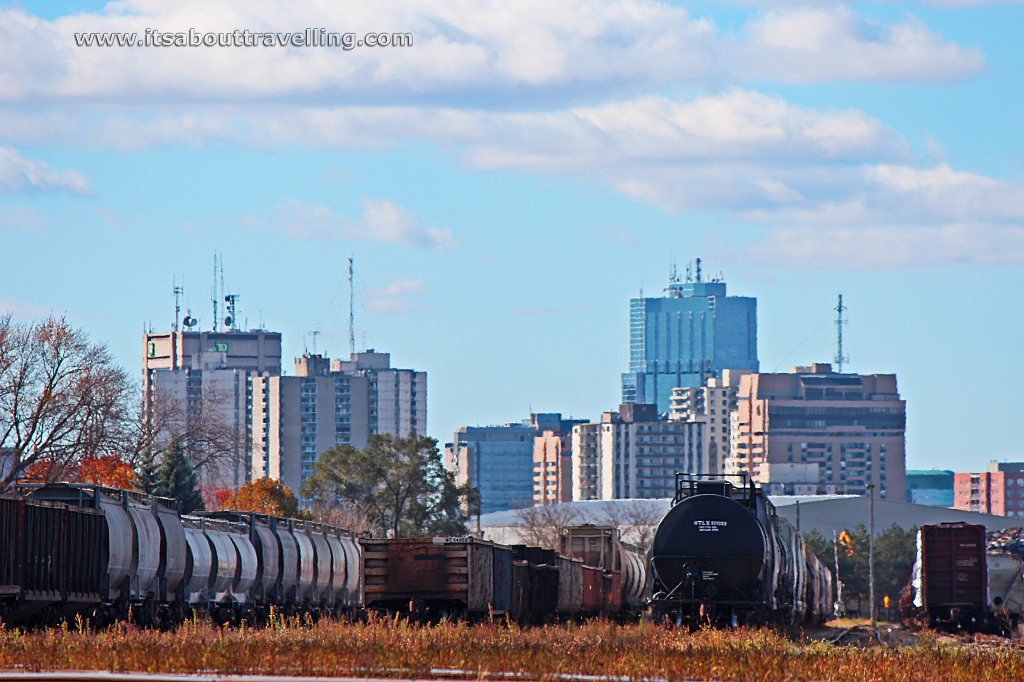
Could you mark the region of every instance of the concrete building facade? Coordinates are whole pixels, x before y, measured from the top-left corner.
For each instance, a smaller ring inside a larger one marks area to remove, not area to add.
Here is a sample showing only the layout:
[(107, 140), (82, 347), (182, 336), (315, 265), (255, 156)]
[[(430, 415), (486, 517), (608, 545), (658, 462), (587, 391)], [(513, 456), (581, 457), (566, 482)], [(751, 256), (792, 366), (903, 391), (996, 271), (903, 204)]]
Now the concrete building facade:
[(183, 444), (186, 454), (196, 467), (201, 486), (207, 491), (219, 488), (237, 488), (249, 480), (251, 461), (251, 428), (248, 410), (248, 384), (251, 377), (258, 375), (279, 375), (281, 371), (281, 333), (263, 330), (226, 330), (222, 332), (181, 331), (145, 334), (143, 340), (143, 379), (147, 426), (160, 446), (161, 431), (168, 422), (174, 422), (174, 430), (185, 435)]
[(719, 278), (703, 279), (698, 258), (695, 275), (691, 270), (681, 281), (673, 271), (664, 297), (630, 299), (630, 353), (629, 370), (622, 375), (622, 403), (656, 404), (658, 414), (667, 414), (671, 406), (672, 389), (678, 387), (698, 388), (706, 385), (707, 379), (728, 368), (758, 371), (756, 298), (726, 296), (726, 283)]
[(534, 439), (533, 474), (534, 478), (533, 499), (534, 505), (548, 505), (572, 501), (572, 495), (572, 428), (578, 424), (585, 423), (585, 420), (562, 419), (561, 413), (540, 413), (531, 415), (530, 424), (541, 432)]
[(600, 422), (574, 426), (572, 436), (573, 500), (600, 500), (671, 497), (675, 494), (675, 473), (709, 474), (709, 466), (704, 448), (704, 421), (658, 420), (656, 405), (623, 404), (618, 412), (605, 412)]
[(956, 509), (1020, 518), (1024, 517), (1024, 463), (1004, 463), (990, 462), (985, 472), (975, 473), (954, 473), (954, 505)]
[(707, 459), (708, 473), (718, 474), (724, 472), (724, 461), (729, 456), (731, 439), (731, 412), (736, 409), (740, 377), (751, 372), (747, 370), (724, 369), (721, 373), (721, 377), (710, 377), (704, 386), (695, 388), (679, 387), (673, 389), (669, 417), (671, 421), (704, 422), (704, 449)]
[(252, 476), (278, 479), (297, 493), (308, 476), (312, 474), (315, 462), (324, 451), (337, 445), (348, 444), (360, 449), (366, 446), (370, 435), (378, 433), (407, 437), (423, 434), (426, 428), (427, 386), (426, 372), (390, 368), (390, 354), (371, 352), (356, 353), (347, 361), (332, 360), (324, 356), (308, 354), (296, 359), (296, 376), (256, 376), (251, 381), (250, 407), (252, 430)]
[(906, 408), (898, 393), (895, 375), (859, 375), (834, 373), (830, 364), (816, 364), (809, 367), (796, 367), (786, 374), (751, 374), (741, 377), (736, 409), (732, 414), (730, 455), (725, 459), (725, 473), (750, 475), (772, 494), (842, 494), (863, 495), (868, 493), (867, 483), (874, 483), (876, 496), (903, 502), (906, 494), (905, 439)]

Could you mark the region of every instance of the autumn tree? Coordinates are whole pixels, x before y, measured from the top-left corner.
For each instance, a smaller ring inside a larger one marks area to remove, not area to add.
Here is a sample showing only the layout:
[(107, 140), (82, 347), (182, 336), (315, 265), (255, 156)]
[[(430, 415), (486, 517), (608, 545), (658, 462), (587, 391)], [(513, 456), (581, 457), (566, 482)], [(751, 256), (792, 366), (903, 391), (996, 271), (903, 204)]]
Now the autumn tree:
[(302, 495), (323, 509), (338, 507), (353, 509), (368, 519), (376, 531), (395, 537), (466, 534), (468, 517), (465, 511), (475, 492), (466, 486), (456, 486), (453, 474), (444, 469), (435, 439), (423, 436), (405, 438), (375, 433), (362, 451), (350, 445), (337, 446), (325, 451), (314, 465), (314, 472), (303, 486)]
[(174, 438), (164, 451), (162, 461), (158, 471), (156, 484), (153, 494), (177, 499), (181, 504), (181, 511), (186, 514), (204, 509), (204, 502), (195, 472), (185, 456), (182, 444)]
[[(834, 571), (836, 551), (838, 550), (839, 578), (842, 582), (844, 599), (863, 601), (869, 599), (869, 537), (867, 528), (861, 523), (852, 531), (843, 531), (835, 544), (832, 538), (826, 538), (814, 530), (804, 533), (805, 545), (829, 568)], [(879, 603), (886, 594), (895, 601), (899, 596), (907, 571), (913, 563), (916, 555), (916, 528), (905, 530), (895, 524), (875, 536), (875, 579), (876, 597)]]
[(37, 480), (48, 481), (58, 480), (74, 473), (82, 458), (91, 457), (96, 459), (124, 455), (124, 444), (131, 439), (130, 417), (133, 388), (124, 370), (114, 362), (105, 345), (92, 343), (84, 331), (75, 328), (63, 318), (49, 317), (37, 323), (16, 323), (8, 315), (0, 317), (0, 451), (5, 453), (4, 475), (0, 480), (0, 489), (24, 476), (29, 469)]
[(229, 495), (221, 502), (221, 508), (229, 510), (242, 511), (248, 511), (284, 517), (300, 517), (298, 500), (289, 487), (282, 484), (281, 481), (267, 478), (262, 478), (245, 483), (240, 489)]

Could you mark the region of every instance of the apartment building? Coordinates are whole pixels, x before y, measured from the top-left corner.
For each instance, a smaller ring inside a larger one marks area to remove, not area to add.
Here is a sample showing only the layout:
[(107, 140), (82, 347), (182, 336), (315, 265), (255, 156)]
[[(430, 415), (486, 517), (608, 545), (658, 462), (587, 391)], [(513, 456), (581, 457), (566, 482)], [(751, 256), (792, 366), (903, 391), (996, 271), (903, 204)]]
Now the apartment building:
[(889, 374), (862, 375), (834, 373), (830, 364), (821, 363), (806, 367), (793, 367), (789, 373), (768, 374), (753, 373), (740, 378), (736, 409), (732, 414), (730, 451), (724, 466), (726, 474), (746, 474), (766, 487), (770, 494), (810, 494), (868, 494), (868, 483), (874, 483), (876, 496), (902, 502), (906, 493), (905, 443), (906, 404), (898, 395), (896, 376)]

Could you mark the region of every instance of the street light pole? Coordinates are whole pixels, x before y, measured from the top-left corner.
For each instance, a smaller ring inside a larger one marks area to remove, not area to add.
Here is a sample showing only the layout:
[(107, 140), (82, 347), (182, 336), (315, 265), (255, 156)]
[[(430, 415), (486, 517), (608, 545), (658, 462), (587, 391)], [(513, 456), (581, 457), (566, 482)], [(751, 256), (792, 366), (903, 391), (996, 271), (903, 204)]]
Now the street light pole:
[(868, 560), (869, 566), (869, 605), (871, 617), (871, 626), (873, 630), (877, 628), (876, 617), (875, 588), (874, 563), (874, 516), (873, 512), (874, 504), (874, 482), (867, 484), (869, 495), (869, 556)]

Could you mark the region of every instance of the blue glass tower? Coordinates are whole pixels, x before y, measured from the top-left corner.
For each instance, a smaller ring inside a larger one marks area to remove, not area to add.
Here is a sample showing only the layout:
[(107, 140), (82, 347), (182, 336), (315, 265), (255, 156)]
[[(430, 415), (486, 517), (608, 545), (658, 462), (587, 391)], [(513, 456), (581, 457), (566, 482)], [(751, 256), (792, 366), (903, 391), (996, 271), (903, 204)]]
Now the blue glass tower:
[(689, 269), (682, 282), (673, 270), (665, 296), (657, 298), (635, 298), (630, 300), (630, 370), (622, 375), (622, 402), (656, 404), (659, 414), (669, 411), (672, 388), (677, 387), (700, 387), (712, 376), (719, 376), (722, 369), (747, 369), (758, 372), (756, 297), (726, 297), (726, 283), (719, 278), (703, 279), (698, 258), (695, 277)]

